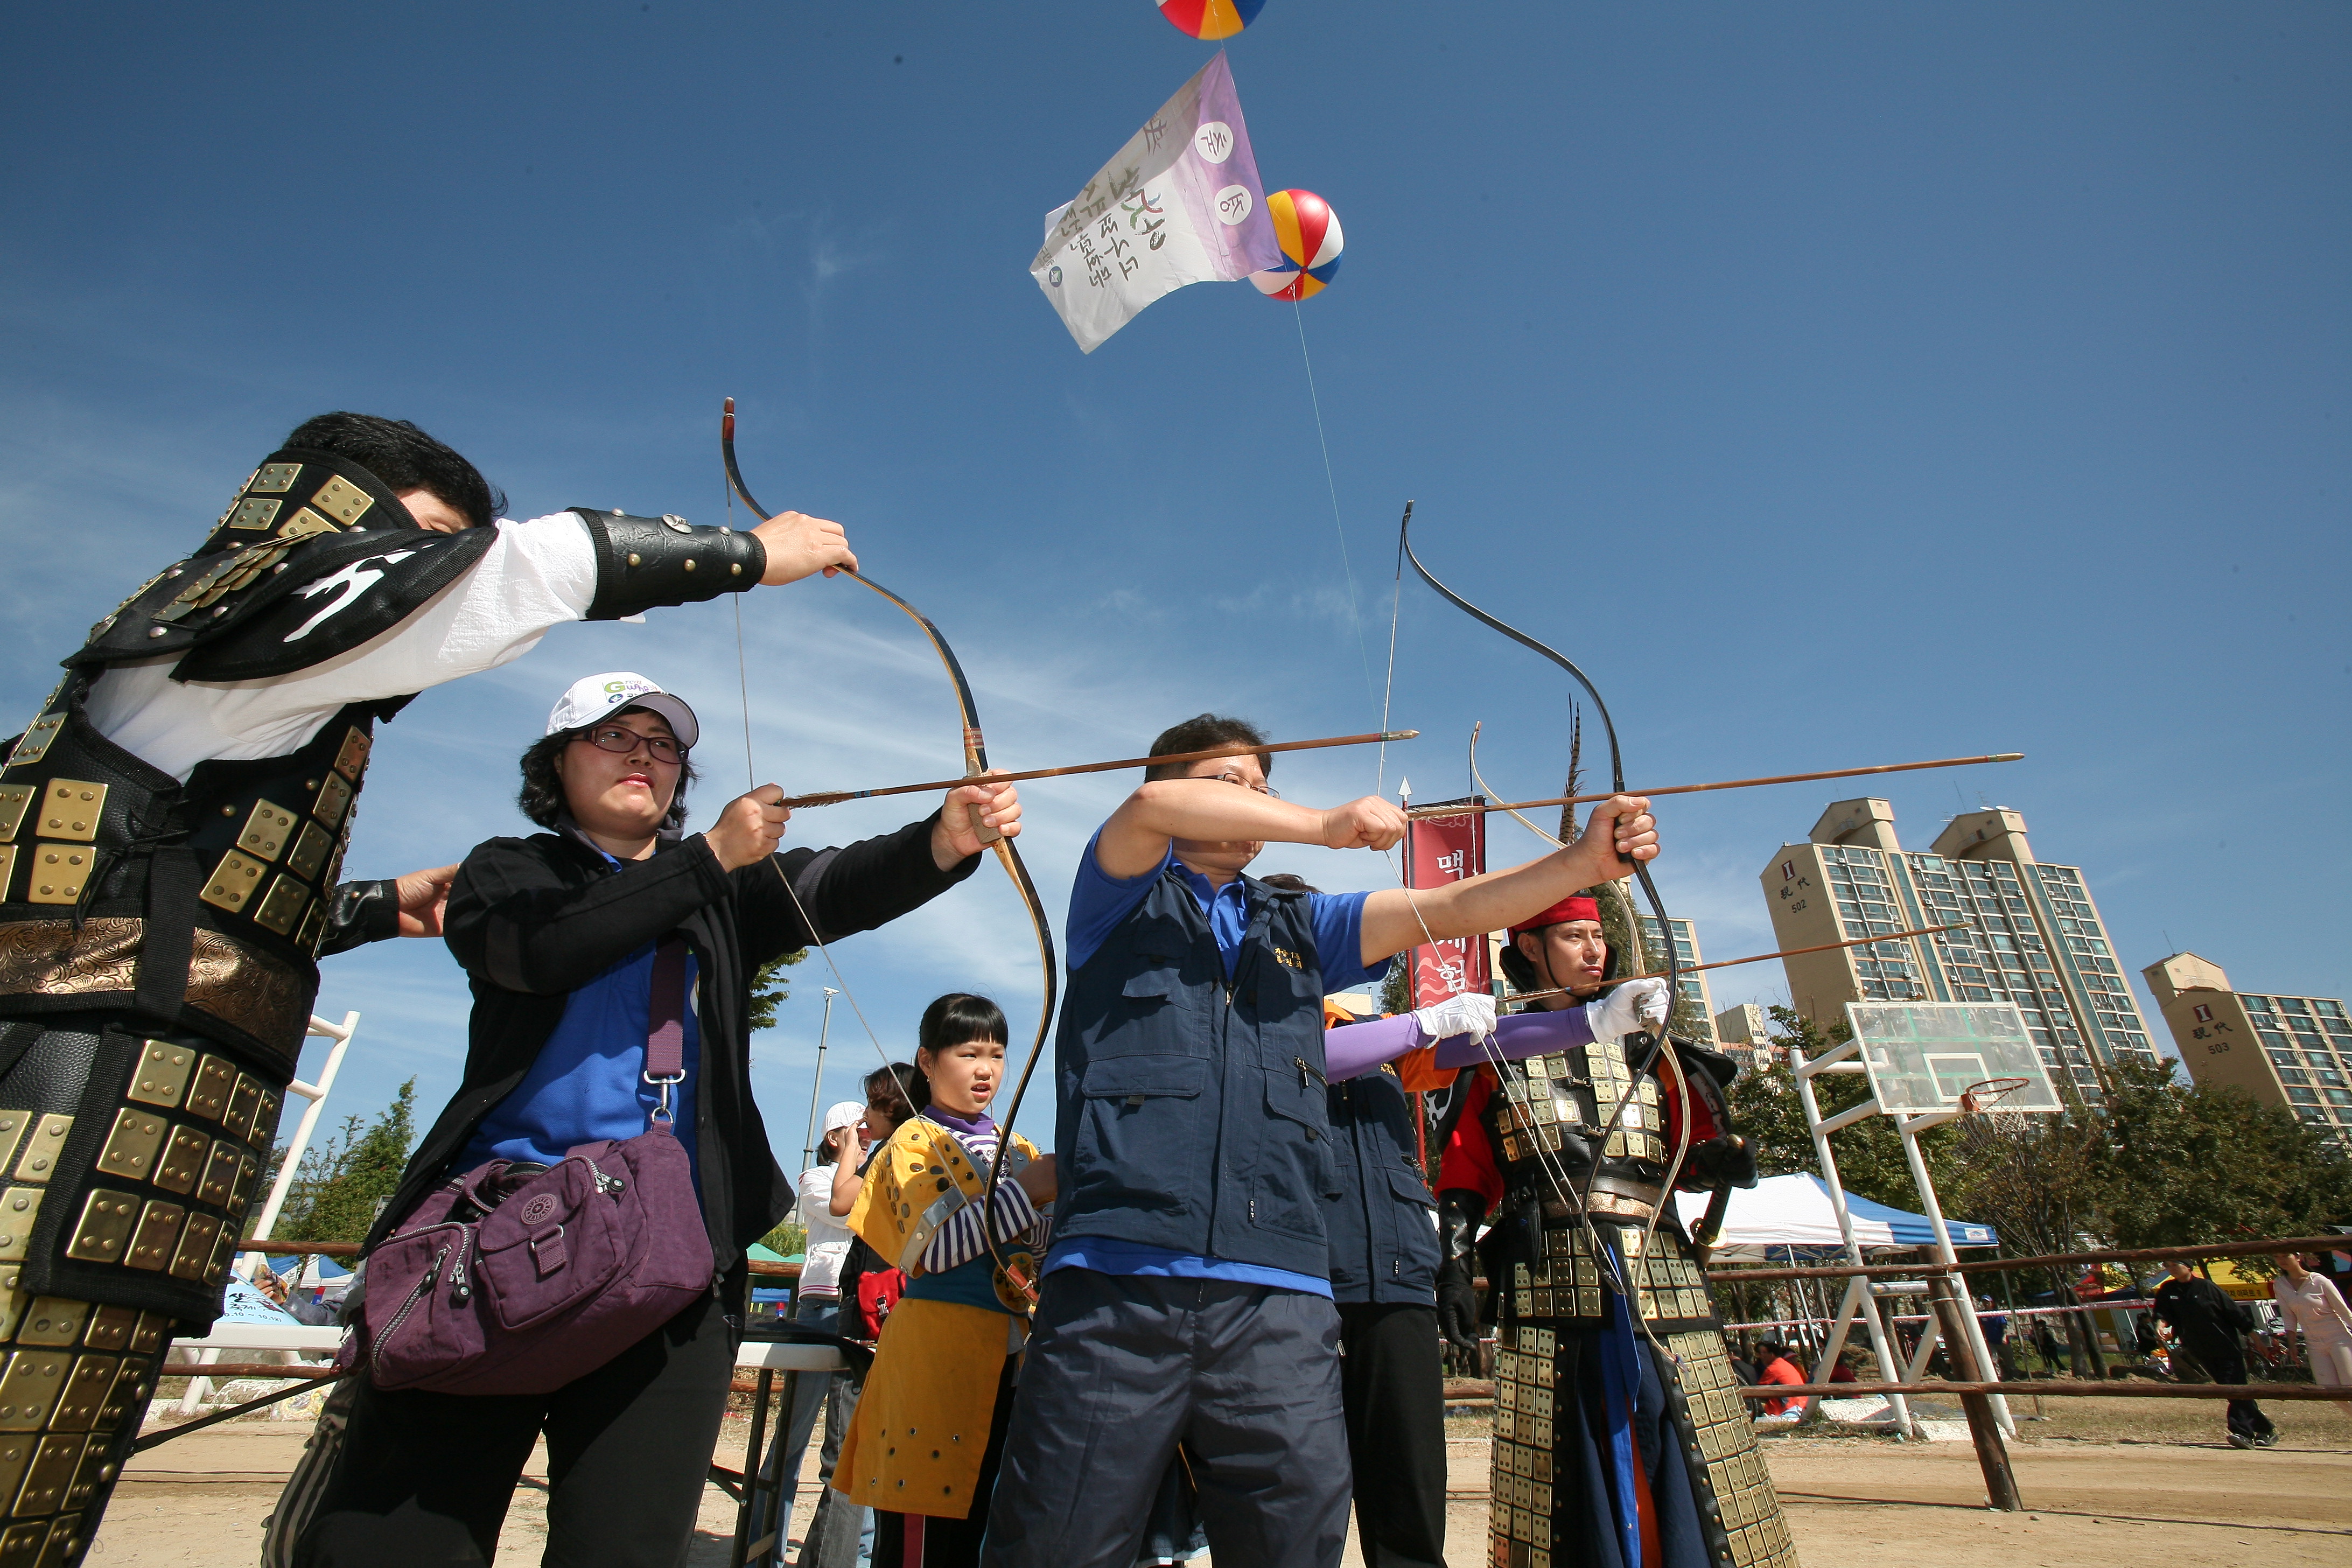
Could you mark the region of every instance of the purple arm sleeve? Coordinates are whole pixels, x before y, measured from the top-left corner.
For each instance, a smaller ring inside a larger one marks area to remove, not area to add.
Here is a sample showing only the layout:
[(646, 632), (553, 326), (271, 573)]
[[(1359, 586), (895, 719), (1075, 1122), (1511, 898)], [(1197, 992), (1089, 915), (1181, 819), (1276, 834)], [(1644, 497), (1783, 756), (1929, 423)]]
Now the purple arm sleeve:
[[(1340, 1082), (1358, 1077), (1428, 1043), (1410, 1013), (1325, 1031), (1327, 1081)], [(1515, 1060), (1593, 1043), (1584, 1008), (1579, 1006), (1555, 1012), (1517, 1015), (1498, 1019), (1494, 1045), (1505, 1059)], [(1461, 1035), (1438, 1042), (1434, 1064), (1441, 1068), (1459, 1068), (1489, 1059), (1486, 1044), (1471, 1035)]]
[(1438, 1044), (1434, 1064), (1441, 1068), (1458, 1068), (1489, 1059), (1490, 1047), (1506, 1059), (1514, 1060), (1592, 1044), (1593, 1037), (1583, 1006), (1573, 1006), (1558, 1011), (1515, 1015), (1498, 1019), (1492, 1047), (1472, 1036), (1452, 1037)]
[(1341, 1082), (1365, 1074), (1425, 1043), (1412, 1014), (1407, 1013), (1325, 1031), (1327, 1082)]

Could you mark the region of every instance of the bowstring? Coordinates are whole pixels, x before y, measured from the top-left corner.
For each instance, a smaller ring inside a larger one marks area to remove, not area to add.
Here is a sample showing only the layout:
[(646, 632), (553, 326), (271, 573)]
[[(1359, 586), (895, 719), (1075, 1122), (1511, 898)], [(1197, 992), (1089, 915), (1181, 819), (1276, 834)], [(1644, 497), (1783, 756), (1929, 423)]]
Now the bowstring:
[[(1371, 687), (1369, 661), (1334, 473), (1303, 322), (1303, 311), (1298, 299), (1293, 298), (1294, 311), (1318, 440), (1349, 595), (1350, 620), (1358, 645), (1369, 698)], [(1391, 644), (1391, 672), (1393, 640)]]
[[(798, 897), (797, 889), (775, 854), (765, 857), (843, 994), (849, 1000), (853, 1013), (885, 1069), (898, 1089), (911, 1113), (908, 1118), (961, 1144), (953, 1131), (929, 1116), (927, 1110), (914, 1106), (910, 1084), (881, 1044), (852, 987), (835, 959), (820, 930)], [(1015, 1135), (1009, 1121), (999, 1124), (999, 1140), (984, 1190), (980, 1226), (982, 1240), (992, 1261), (1019, 1289), (1021, 1280), (998, 1250), (999, 1244), (1014, 1245), (1019, 1237), (998, 1237), (992, 1207), (997, 1181)], [(748, 669), (741, 634), (740, 595), (733, 595), (739, 668), (739, 689), (742, 708), (748, 788), (757, 788), (748, 704)], [(929, 634), (932, 629), (910, 605), (853, 572), (848, 574), (907, 611)], [(729, 526), (732, 525), (732, 500), (736, 476), (730, 471), (721, 482)], [(1013, 862), (999, 845), (999, 856), (1011, 874)], [(732, 456), (730, 447), (727, 454), (731, 471)], [(1009, 1068), (1011, 1041), (1006, 1041)], [(1031, 1300), (1034, 1300), (1034, 1286), (1030, 1287)]]

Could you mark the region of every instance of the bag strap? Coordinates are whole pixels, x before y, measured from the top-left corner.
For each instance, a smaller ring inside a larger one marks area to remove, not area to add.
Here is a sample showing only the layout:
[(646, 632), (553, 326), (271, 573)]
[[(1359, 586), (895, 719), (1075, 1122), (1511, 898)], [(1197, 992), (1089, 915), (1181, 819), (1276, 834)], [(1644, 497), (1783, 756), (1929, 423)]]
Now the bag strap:
[(671, 1103), (671, 1088), (683, 1080), (685, 979), (688, 949), (684, 939), (674, 935), (657, 944), (652, 968), (644, 1079), (659, 1087), (660, 1100), (648, 1122), (674, 1123), (676, 1112)]

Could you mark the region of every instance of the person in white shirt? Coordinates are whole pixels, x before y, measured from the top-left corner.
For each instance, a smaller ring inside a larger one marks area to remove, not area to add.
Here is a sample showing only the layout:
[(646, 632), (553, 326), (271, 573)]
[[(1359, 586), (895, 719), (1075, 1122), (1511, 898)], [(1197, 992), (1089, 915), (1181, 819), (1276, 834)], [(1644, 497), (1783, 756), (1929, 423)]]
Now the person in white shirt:
[[(4, 1305), (49, 1298), (43, 1339), (21, 1341), (23, 1311), (0, 1312), (0, 1345), (54, 1391), (26, 1426), (35, 1479), (0, 1500), (0, 1553), (76, 1560), (93, 1534), (146, 1407), (163, 1339), (216, 1319), (239, 1230), (264, 1171), (318, 985), (317, 958), (380, 936), (436, 935), (454, 867), (382, 883), (339, 883), (375, 728), (427, 688), (519, 658), (560, 622), (615, 618), (856, 566), (840, 525), (788, 511), (745, 532), (583, 509), (517, 523), (472, 463), (408, 422), (339, 412), (305, 421), (243, 481), (195, 551), (141, 584), (62, 661), (66, 674), (10, 747), (0, 778), (0, 1163), (25, 1194)], [(117, 568), (100, 544), (77, 581), (106, 582)], [(772, 808), (782, 792), (772, 784), (753, 792)]]
[[(2308, 1268), (2315, 1259), (2297, 1254), (2279, 1255), (2280, 1273), (2272, 1280), (2272, 1292), (2288, 1331), (2302, 1331), (2306, 1360), (2315, 1384), (2325, 1386), (2352, 1386), (2352, 1310), (2328, 1279)], [(2352, 1400), (2336, 1400), (2337, 1408), (2352, 1415)]]
[[(840, 1173), (856, 1171), (864, 1159), (861, 1131), (867, 1107), (846, 1100), (826, 1109), (817, 1163), (801, 1172), (797, 1184), (796, 1213), (806, 1231), (804, 1263), (793, 1297), (793, 1319), (814, 1327), (842, 1333), (840, 1275), (855, 1237), (832, 1207)], [(825, 1435), (819, 1452), (818, 1489), (822, 1506), (838, 1506), (829, 1489), (842, 1438), (855, 1409), (859, 1383), (845, 1371), (822, 1381), (805, 1375), (801, 1379), (782, 1441), (771, 1450), (767, 1463), (770, 1494), (788, 1510), (820, 1405), (825, 1413)], [(804, 1568), (854, 1568), (860, 1533), (856, 1529), (820, 1531), (812, 1523), (800, 1561)]]

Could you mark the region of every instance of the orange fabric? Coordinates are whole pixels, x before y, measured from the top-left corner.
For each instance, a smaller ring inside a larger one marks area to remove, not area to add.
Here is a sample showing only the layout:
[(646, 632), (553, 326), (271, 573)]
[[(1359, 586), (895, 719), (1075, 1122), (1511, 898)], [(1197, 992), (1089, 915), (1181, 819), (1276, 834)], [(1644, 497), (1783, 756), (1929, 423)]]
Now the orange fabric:
[[(1776, 1357), (1759, 1371), (1759, 1384), (1772, 1385), (1782, 1384), (1802, 1385), (1806, 1378), (1784, 1357)], [(1762, 1400), (1766, 1414), (1777, 1415), (1785, 1413), (1798, 1404), (1798, 1399)]]
[(1435, 1063), (1435, 1046), (1429, 1046), (1407, 1052), (1392, 1064), (1404, 1089), (1413, 1092), (1431, 1092), (1445, 1089), (1454, 1082), (1460, 1068), (1439, 1068)]
[(1633, 1489), (1635, 1495), (1642, 1568), (1661, 1568), (1664, 1561), (1660, 1537), (1656, 1506), (1639, 1443), (1637, 1439), (1631, 1446)]

